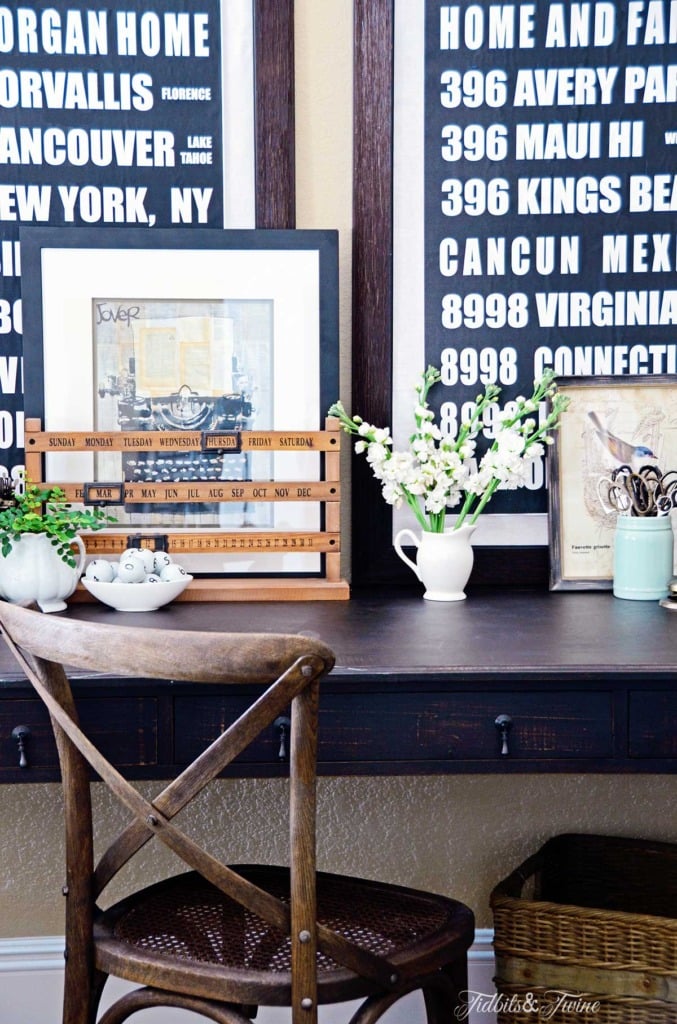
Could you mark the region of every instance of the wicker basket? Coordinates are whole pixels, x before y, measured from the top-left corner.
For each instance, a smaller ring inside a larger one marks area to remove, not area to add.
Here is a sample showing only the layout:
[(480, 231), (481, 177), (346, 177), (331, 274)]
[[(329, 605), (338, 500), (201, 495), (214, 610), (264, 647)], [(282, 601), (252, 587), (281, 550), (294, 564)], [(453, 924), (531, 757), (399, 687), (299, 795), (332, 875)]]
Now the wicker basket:
[(566, 1024), (677, 1024), (677, 845), (632, 839), (589, 835), (559, 835), (553, 838), (492, 890), (491, 899), (494, 921), (498, 1024), (535, 1024), (542, 1021)]

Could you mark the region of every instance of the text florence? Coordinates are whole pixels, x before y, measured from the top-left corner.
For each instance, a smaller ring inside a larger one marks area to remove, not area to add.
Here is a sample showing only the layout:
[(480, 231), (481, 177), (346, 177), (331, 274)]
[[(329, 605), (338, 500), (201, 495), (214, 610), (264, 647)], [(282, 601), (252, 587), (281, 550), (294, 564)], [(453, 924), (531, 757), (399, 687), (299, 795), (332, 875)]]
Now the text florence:
[(535, 297), (539, 323), (541, 327), (665, 326), (671, 326), (677, 324), (677, 290), (635, 290), (629, 291), (599, 291), (591, 294), (584, 292), (537, 293)]

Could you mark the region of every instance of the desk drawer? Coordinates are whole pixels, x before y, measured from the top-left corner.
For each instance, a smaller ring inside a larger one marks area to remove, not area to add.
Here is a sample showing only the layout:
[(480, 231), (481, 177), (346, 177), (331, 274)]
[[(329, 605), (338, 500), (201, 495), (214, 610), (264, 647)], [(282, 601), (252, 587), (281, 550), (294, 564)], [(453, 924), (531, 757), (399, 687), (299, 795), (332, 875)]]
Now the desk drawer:
[[(150, 697), (110, 698), (79, 698), (77, 704), (83, 729), (118, 768), (158, 764), (158, 716), (157, 699)], [(19, 698), (0, 701), (0, 770), (19, 768), (19, 753), (17, 741), (11, 735), (16, 726), (27, 726), (31, 733), (24, 744), (27, 762), (26, 781), (30, 781), (30, 770), (58, 769), (57, 753), (47, 712), (39, 699)]]
[[(408, 763), (442, 762), (467, 760), (548, 759), (605, 758), (612, 756), (613, 737), (611, 697), (605, 692), (552, 693), (548, 691), (523, 693), (480, 692), (404, 694), (379, 693), (325, 694), (321, 697), (319, 744), (319, 764), (328, 767), (337, 763), (370, 765)], [(246, 707), (246, 699), (211, 697), (178, 698), (175, 703), (175, 753), (178, 764), (188, 763)], [(271, 763), (277, 760), (279, 745), (274, 730), (269, 730), (237, 760), (242, 763)], [(509, 715), (512, 721), (507, 734), (508, 755), (501, 754), (502, 737), (494, 721), (500, 715)]]
[[(345, 759), (376, 761), (380, 760), (425, 761), (487, 760), (496, 761), (521, 758), (560, 759), (611, 756), (613, 743), (611, 698), (607, 693), (571, 693), (532, 692), (528, 693), (463, 692), (459, 693), (410, 695), (394, 701), (388, 694), (345, 697), (328, 696), (322, 703), (320, 742), (322, 763)], [(503, 739), (495, 720), (502, 715), (509, 716), (506, 738), (507, 754), (502, 754)]]
[(629, 693), (629, 753), (632, 758), (677, 758), (677, 693), (673, 691), (643, 691)]
[[(222, 696), (176, 697), (174, 703), (174, 753), (176, 763), (183, 766), (190, 763), (250, 706), (254, 698), (250, 697)], [(281, 738), (272, 727), (265, 731), (235, 760), (234, 764), (259, 763), (269, 764), (278, 763)]]

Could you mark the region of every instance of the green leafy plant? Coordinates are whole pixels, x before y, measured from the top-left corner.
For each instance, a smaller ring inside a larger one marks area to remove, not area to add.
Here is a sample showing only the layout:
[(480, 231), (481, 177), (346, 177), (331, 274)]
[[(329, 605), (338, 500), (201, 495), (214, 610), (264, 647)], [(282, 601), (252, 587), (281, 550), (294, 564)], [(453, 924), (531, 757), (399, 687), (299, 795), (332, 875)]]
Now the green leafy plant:
[(99, 508), (74, 508), (66, 499), (65, 492), (58, 486), (44, 488), (26, 481), (25, 488), (14, 491), (8, 488), (3, 488), (2, 498), (4, 503), (0, 510), (0, 545), (2, 556), (6, 557), (11, 551), (14, 544), (20, 542), (21, 534), (43, 534), (49, 537), (61, 559), (74, 569), (76, 561), (71, 545), (76, 535), (82, 530), (99, 530), (117, 521)]

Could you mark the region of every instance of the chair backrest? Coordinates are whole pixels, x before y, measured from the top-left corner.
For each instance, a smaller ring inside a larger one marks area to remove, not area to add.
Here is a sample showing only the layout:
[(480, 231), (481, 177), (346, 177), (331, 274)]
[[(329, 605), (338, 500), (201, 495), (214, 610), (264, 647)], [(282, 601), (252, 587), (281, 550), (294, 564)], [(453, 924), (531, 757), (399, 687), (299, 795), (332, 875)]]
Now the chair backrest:
[[(78, 950), (86, 961), (93, 928), (94, 901), (129, 859), (154, 836), (225, 893), (268, 922), (294, 935), (304, 934), (303, 943), (292, 943), (292, 1004), (301, 992), (315, 998), (316, 955), (318, 947), (343, 964), (379, 979), (388, 967), (316, 922), (315, 889), (315, 784), (319, 679), (334, 666), (334, 653), (321, 641), (298, 635), (236, 634), (108, 625), (46, 614), (0, 601), (0, 624), (6, 642), (49, 711), (57, 744), (64, 790), (68, 900), (65, 938), (70, 951)], [(266, 689), (203, 753), (159, 794), (149, 801), (107, 761), (81, 730), (67, 673), (71, 668), (96, 673), (219, 684), (257, 684)], [(290, 765), (290, 825), (291, 889), (289, 906), (224, 865), (172, 823), (172, 819), (245, 748), (291, 704)], [(94, 865), (90, 792), (91, 766), (132, 814), (132, 819)]]

